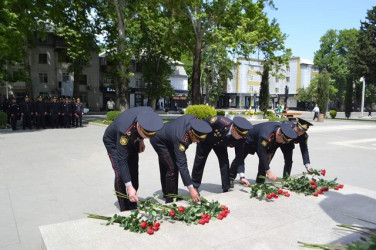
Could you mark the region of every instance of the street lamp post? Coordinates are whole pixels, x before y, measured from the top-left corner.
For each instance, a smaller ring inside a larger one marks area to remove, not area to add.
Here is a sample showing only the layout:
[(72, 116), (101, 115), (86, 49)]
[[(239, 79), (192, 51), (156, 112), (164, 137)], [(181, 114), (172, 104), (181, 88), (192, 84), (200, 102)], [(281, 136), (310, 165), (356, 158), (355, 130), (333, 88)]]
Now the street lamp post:
[(365, 79), (366, 78), (362, 77), (360, 79), (362, 82), (362, 94), (361, 109), (361, 117), (363, 117), (364, 106), (365, 92)]

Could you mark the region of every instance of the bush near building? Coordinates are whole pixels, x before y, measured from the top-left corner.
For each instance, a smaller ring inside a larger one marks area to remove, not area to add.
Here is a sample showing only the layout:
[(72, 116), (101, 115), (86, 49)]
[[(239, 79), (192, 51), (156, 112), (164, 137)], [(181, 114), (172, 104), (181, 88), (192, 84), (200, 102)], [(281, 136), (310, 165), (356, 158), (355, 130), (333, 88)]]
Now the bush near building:
[(198, 119), (203, 119), (201, 120), (217, 115), (217, 111), (212, 107), (208, 105), (192, 105), (187, 107), (184, 113), (185, 115), (189, 114), (196, 115)]

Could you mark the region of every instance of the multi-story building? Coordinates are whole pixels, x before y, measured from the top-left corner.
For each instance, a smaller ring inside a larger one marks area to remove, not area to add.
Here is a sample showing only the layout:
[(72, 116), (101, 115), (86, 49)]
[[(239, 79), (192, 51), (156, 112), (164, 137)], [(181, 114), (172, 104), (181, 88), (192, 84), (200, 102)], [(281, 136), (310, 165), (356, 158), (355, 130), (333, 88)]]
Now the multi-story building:
[[(233, 78), (228, 80), (227, 87), (227, 93), (222, 95), (218, 106), (222, 107), (245, 108), (254, 107), (255, 103), (258, 105), (258, 99), (260, 92), (261, 77), (263, 70), (263, 60), (251, 59), (247, 60), (243, 58), (239, 58), (232, 68)], [(294, 98), (300, 88), (306, 88), (309, 86), (310, 82), (318, 73), (318, 69), (314, 67), (313, 62), (297, 57), (292, 57), (289, 62), (289, 67), (283, 67), (280, 72), (284, 75), (284, 78), (277, 77), (270, 75), (269, 79), (270, 107), (273, 108), (277, 105), (286, 105), (285, 100), (286, 95), (288, 96), (287, 101), (287, 106), (291, 108), (297, 108), (297, 102)]]
[[(27, 57), (24, 62), (17, 65), (9, 67), (9, 71), (15, 74), (19, 71), (29, 67), (30, 80), (31, 84), (30, 88), (26, 87), (26, 82), (22, 81), (7, 83), (5, 88), (1, 89), (1, 95), (3, 99), (10, 95), (15, 96), (19, 99), (23, 99), (26, 94), (35, 99), (38, 96), (47, 97), (72, 96), (73, 92), (73, 87), (74, 75), (68, 69), (70, 63), (66, 53), (68, 47), (63, 39), (51, 33), (47, 33), (44, 38), (36, 37), (35, 46), (27, 50)], [(97, 99), (97, 95), (99, 91), (99, 62), (97, 53), (94, 50), (91, 54), (91, 58), (90, 62), (83, 66), (83, 71), (79, 83), (79, 92), (73, 97), (80, 97), (82, 103), (91, 110), (99, 110), (99, 105)], [(29, 64), (25, 67), (24, 63)]]
[[(25, 81), (11, 82), (7, 82), (0, 90), (0, 101), (12, 96), (16, 96), (21, 101), (26, 94), (35, 99), (39, 95), (43, 97), (64, 96), (73, 96), (73, 88), (74, 74), (69, 72), (68, 68), (71, 64), (66, 53), (68, 47), (64, 40), (50, 32), (44, 39), (36, 37), (36, 43), (34, 47), (27, 50), (27, 57), (25, 61), (28, 65), (27, 67), (22, 63), (9, 67), (9, 71), (15, 74), (19, 71), (29, 68), (31, 86), (27, 87)], [(79, 81), (79, 93), (74, 96), (80, 98), (82, 103), (91, 111), (105, 110), (107, 101), (110, 98), (115, 99), (114, 80), (106, 74), (108, 67), (105, 57), (105, 53), (99, 54), (99, 56), (94, 50), (91, 54), (90, 62), (83, 66), (83, 71)], [(175, 95), (168, 99), (161, 98), (158, 102), (157, 107), (161, 109), (172, 109), (176, 106), (181, 107), (187, 107), (188, 87), (188, 77), (181, 62), (174, 62), (174, 71), (170, 79), (172, 85), (175, 90)], [(132, 61), (131, 68), (135, 75), (130, 80), (130, 107), (148, 105), (148, 100), (144, 93), (146, 86), (142, 79), (142, 69), (139, 63)]]
[[(174, 96), (166, 99), (162, 98), (157, 101), (157, 109), (174, 109), (175, 105), (180, 108), (187, 106), (188, 88), (188, 77), (182, 63), (174, 60), (173, 65), (173, 74), (169, 78), (172, 86), (175, 91)], [(130, 107), (143, 106), (148, 105), (149, 100), (145, 94), (145, 89), (148, 84), (143, 81), (142, 72), (142, 65), (134, 60), (131, 60), (131, 69), (134, 74), (129, 83), (130, 90), (129, 105)], [(100, 82), (102, 93), (102, 103), (106, 103), (110, 98), (115, 99), (116, 94), (114, 89), (115, 81), (113, 78), (109, 77), (109, 72), (111, 67), (111, 63), (108, 63), (106, 59), (106, 53), (102, 53), (99, 55), (100, 61)]]

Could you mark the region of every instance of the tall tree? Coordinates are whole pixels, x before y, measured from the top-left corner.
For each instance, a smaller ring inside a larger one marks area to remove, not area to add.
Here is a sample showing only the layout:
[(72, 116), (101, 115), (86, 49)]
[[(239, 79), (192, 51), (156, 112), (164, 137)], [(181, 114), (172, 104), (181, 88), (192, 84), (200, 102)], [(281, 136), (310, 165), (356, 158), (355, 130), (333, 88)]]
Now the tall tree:
[(328, 30), (320, 39), (320, 49), (315, 52), (314, 60), (314, 64), (321, 69), (325, 69), (331, 74), (331, 78), (335, 81), (333, 87), (339, 91), (333, 90), (337, 93), (335, 97), (337, 97), (343, 100), (345, 94), (347, 78), (349, 74), (354, 74), (349, 69), (350, 59), (350, 55), (349, 51), (353, 50), (352, 47), (356, 46), (357, 42), (358, 32), (356, 29), (352, 29), (348, 30), (342, 30), (338, 31), (334, 30)]
[(62, 37), (67, 45), (66, 53), (71, 62), (68, 70), (74, 74), (74, 83), (73, 96), (79, 96), (79, 84), (83, 74), (83, 69), (87, 66), (90, 61), (92, 53), (96, 53), (99, 52), (95, 35), (99, 33), (97, 26), (98, 24), (97, 15), (93, 14), (93, 10), (97, 7), (97, 2), (94, 0), (50, 0), (47, 6), (48, 6), (49, 19), (53, 22), (50, 24), (54, 27), (54, 31), (57, 36)]
[(331, 78), (330, 80), (330, 75), (325, 68), (317, 77), (317, 90), (316, 88), (317, 94), (317, 103), (320, 110), (320, 113), (325, 115), (328, 106), (329, 96), (329, 89)]
[(199, 0), (178, 1), (164, 0), (163, 2), (165, 7), (166, 13), (172, 17), (174, 21), (171, 31), (176, 41), (182, 44), (191, 54), (193, 59), (192, 66), (192, 82), (191, 91), (193, 104), (199, 104), (201, 100), (200, 88), (202, 72), (202, 59), (203, 55), (208, 48), (220, 44), (231, 54), (247, 56), (254, 52), (256, 47), (261, 41), (265, 41), (268, 36), (269, 26), (268, 19), (263, 11), (266, 3), (272, 5), (272, 1), (259, 0), (255, 2), (251, 1), (227, 0), (217, 0), (213, 1)]
[(269, 70), (270, 72), (269, 67), (268, 65), (264, 65), (263, 70), (261, 82), (260, 95), (260, 110), (264, 112), (265, 115), (267, 111), (269, 106)]

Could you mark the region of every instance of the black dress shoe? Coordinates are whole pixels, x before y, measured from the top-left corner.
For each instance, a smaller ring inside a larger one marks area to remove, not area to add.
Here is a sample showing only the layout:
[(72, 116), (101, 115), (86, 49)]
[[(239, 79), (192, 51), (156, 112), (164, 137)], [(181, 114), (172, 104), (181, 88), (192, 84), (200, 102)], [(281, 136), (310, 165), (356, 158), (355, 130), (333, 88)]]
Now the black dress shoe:
[(224, 193), (228, 192), (228, 189), (224, 189), (223, 192)]

